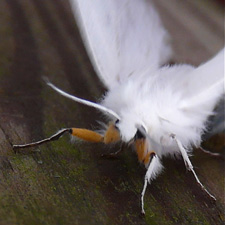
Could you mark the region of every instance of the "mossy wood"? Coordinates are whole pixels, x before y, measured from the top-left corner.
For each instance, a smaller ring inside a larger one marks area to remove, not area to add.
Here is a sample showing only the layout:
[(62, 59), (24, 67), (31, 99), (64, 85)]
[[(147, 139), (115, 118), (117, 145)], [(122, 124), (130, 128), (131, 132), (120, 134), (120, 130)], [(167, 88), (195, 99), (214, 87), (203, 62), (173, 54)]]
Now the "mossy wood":
[[(173, 224), (224, 224), (224, 162), (222, 158), (210, 157), (196, 149), (191, 160), (201, 181), (218, 199), (213, 203), (197, 184), (192, 174), (186, 170), (182, 160), (163, 159), (165, 170), (148, 188), (145, 199), (146, 217), (140, 217), (140, 193), (142, 189), (145, 169), (139, 165), (136, 154), (129, 149), (123, 152), (117, 160), (104, 159), (100, 155), (110, 152), (115, 152), (119, 146), (108, 147), (101, 144), (80, 143), (72, 144), (67, 136), (58, 141), (37, 147), (23, 150), (15, 153), (12, 148), (12, 144), (21, 144), (41, 139), (49, 136), (59, 129), (65, 127), (78, 127), (90, 129), (95, 129), (98, 125), (95, 120), (105, 120), (100, 113), (88, 107), (77, 104), (60, 96), (43, 83), (42, 77), (47, 76), (52, 82), (68, 92), (89, 100), (97, 101), (105, 91), (94, 71), (86, 54), (73, 17), (68, 2), (59, 0), (0, 0), (0, 7), (0, 225), (71, 224)], [(214, 55), (223, 45), (223, 6), (212, 0), (194, 0), (178, 1), (174, 0), (166, 1), (155, 1), (164, 23), (172, 37), (172, 43), (175, 51), (174, 62), (179, 63), (189, 63), (197, 65)], [(224, 146), (223, 135), (219, 135), (204, 143), (205, 147), (213, 151), (222, 152)]]

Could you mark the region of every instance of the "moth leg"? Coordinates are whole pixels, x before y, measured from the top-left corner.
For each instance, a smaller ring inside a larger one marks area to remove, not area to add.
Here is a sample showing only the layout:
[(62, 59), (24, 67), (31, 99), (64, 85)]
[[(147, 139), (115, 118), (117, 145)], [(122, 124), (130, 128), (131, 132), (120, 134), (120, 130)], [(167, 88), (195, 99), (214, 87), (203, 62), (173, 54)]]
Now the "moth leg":
[[(118, 129), (115, 125), (114, 123), (109, 123), (108, 127), (104, 135), (103, 141), (105, 144), (109, 144), (118, 142), (120, 139), (120, 134)], [(102, 154), (102, 157), (111, 158), (116, 158), (119, 153), (123, 150), (123, 144), (120, 149), (114, 153), (104, 154)]]
[(103, 140), (103, 136), (93, 131), (87, 129), (75, 128), (65, 128), (61, 130), (60, 130), (54, 134), (50, 137), (39, 141), (26, 144), (18, 145), (13, 145), (13, 149), (25, 148), (30, 147), (34, 147), (42, 144), (48, 142), (57, 140), (66, 133), (70, 133), (72, 135), (84, 140), (92, 142), (102, 142)]
[(54, 141), (58, 140), (58, 139), (66, 133), (71, 133), (71, 129), (70, 128), (66, 128), (58, 131), (50, 137), (39, 141), (26, 144), (18, 145), (13, 145), (13, 149), (25, 148), (30, 147), (34, 147), (42, 144), (47, 142)]
[(83, 140), (90, 142), (94, 142), (96, 143), (103, 142), (104, 138), (103, 136), (96, 132), (91, 130), (79, 128), (71, 128), (71, 135)]
[(40, 145), (44, 143), (57, 140), (66, 133), (70, 133), (72, 136), (76, 136), (78, 138), (86, 141), (98, 143), (99, 142), (103, 142), (106, 144), (115, 142), (119, 140), (120, 138), (119, 132), (117, 128), (113, 124), (109, 124), (107, 131), (106, 131), (104, 136), (103, 136), (98, 133), (87, 129), (77, 128), (65, 128), (57, 132), (50, 137), (39, 141), (26, 144), (18, 145), (13, 145), (13, 149), (17, 149), (22, 148), (32, 147)]
[(192, 172), (198, 184), (201, 186), (202, 190), (204, 190), (212, 199), (216, 200), (216, 199), (203, 185), (200, 181), (195, 172), (193, 168), (193, 166), (188, 156), (187, 152), (180, 141), (177, 139), (175, 135), (172, 135), (172, 137), (176, 142), (179, 148), (183, 158), (185, 165), (188, 170)]
[(117, 158), (118, 154), (119, 155), (123, 150), (124, 152), (125, 146), (123, 142), (122, 144), (119, 149), (120, 150), (115, 151), (117, 152), (102, 154), (101, 156), (105, 158), (113, 159)]
[(214, 157), (218, 157), (222, 155), (219, 153), (215, 153), (205, 149), (204, 148), (200, 146), (199, 149), (200, 150), (205, 153), (209, 155)]
[(114, 123), (109, 123), (108, 127), (104, 135), (104, 139), (103, 141), (105, 144), (114, 143), (118, 142), (120, 139), (120, 134), (118, 129), (115, 125)]
[(159, 163), (159, 161), (158, 156), (154, 153), (156, 152), (151, 152), (151, 154), (149, 156), (149, 165), (146, 172), (144, 179), (144, 184), (141, 194), (141, 212), (144, 216), (145, 212), (144, 207), (144, 197), (146, 190), (148, 182), (150, 184), (151, 179), (154, 178), (155, 174), (154, 173), (156, 166), (157, 168), (157, 163)]

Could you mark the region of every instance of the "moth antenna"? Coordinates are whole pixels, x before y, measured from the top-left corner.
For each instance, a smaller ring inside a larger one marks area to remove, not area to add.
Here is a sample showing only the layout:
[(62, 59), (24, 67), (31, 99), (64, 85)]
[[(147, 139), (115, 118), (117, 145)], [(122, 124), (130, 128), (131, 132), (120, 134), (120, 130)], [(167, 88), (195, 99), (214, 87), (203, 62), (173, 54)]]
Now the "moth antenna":
[(72, 132), (71, 128), (66, 128), (61, 130), (60, 130), (56, 133), (54, 134), (50, 137), (39, 141), (26, 144), (20, 145), (13, 145), (13, 149), (23, 148), (32, 147), (43, 144), (44, 143), (52, 141), (56, 141), (57, 140), (66, 133), (70, 133)]
[(120, 120), (120, 116), (116, 113), (110, 109), (107, 108), (99, 104), (86, 100), (79, 98), (75, 96), (69, 94), (60, 89), (51, 83), (45, 78), (45, 80), (48, 86), (49, 86), (57, 92), (63, 96), (68, 98), (79, 103), (92, 107), (93, 107), (111, 115), (116, 118)]
[(171, 135), (171, 136), (176, 142), (183, 158), (185, 165), (188, 170), (192, 172), (197, 182), (200, 186), (212, 199), (216, 200), (216, 199), (204, 186), (200, 181), (198, 177), (193, 168), (193, 166), (189, 158), (186, 150), (183, 146), (181, 142), (178, 140), (174, 134)]

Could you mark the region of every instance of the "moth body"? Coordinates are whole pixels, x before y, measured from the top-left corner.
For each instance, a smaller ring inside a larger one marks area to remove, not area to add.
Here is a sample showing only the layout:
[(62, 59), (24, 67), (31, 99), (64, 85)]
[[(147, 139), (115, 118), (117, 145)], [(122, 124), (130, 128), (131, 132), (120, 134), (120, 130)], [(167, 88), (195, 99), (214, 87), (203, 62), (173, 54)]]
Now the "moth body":
[(192, 145), (198, 146), (200, 143), (203, 123), (196, 124), (189, 115), (188, 112), (181, 108), (184, 95), (184, 88), (177, 88), (178, 83), (176, 79), (180, 74), (181, 69), (183, 77), (185, 74), (185, 69), (187, 73), (194, 69), (193, 67), (186, 65), (183, 66), (167, 67), (155, 71), (153, 75), (146, 74), (141, 78), (130, 78), (125, 82), (110, 90), (105, 97), (102, 104), (116, 112), (121, 117), (121, 121), (117, 125), (120, 131), (121, 139), (125, 142), (129, 142), (135, 135), (138, 125), (143, 126), (151, 140), (149, 140), (152, 150), (154, 149), (159, 156), (176, 153), (180, 151), (177, 146), (171, 138), (171, 134), (176, 134), (182, 142), (184, 146), (189, 147)]

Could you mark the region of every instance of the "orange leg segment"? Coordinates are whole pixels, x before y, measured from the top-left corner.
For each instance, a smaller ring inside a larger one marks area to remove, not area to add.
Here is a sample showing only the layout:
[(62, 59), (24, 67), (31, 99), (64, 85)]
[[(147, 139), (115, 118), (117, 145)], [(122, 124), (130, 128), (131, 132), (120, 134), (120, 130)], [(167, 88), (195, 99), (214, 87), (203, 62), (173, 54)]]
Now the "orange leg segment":
[(147, 147), (146, 140), (145, 138), (140, 138), (135, 141), (135, 146), (138, 157), (139, 162), (143, 163), (146, 167), (148, 166), (150, 161), (151, 157), (152, 154), (156, 154), (155, 153), (154, 151), (148, 151)]
[(142, 138), (143, 139), (137, 139), (135, 142), (135, 146), (138, 157), (139, 162), (143, 162), (145, 158), (145, 151), (147, 150), (146, 147), (146, 140)]
[(114, 143), (120, 140), (120, 134), (118, 130), (113, 123), (110, 123), (107, 130), (106, 131), (104, 137), (104, 142), (105, 144)]
[(76, 128), (72, 128), (71, 131), (71, 135), (75, 136), (83, 140), (91, 142), (97, 142), (95, 143), (102, 142), (103, 142), (104, 137), (96, 132), (86, 129)]

